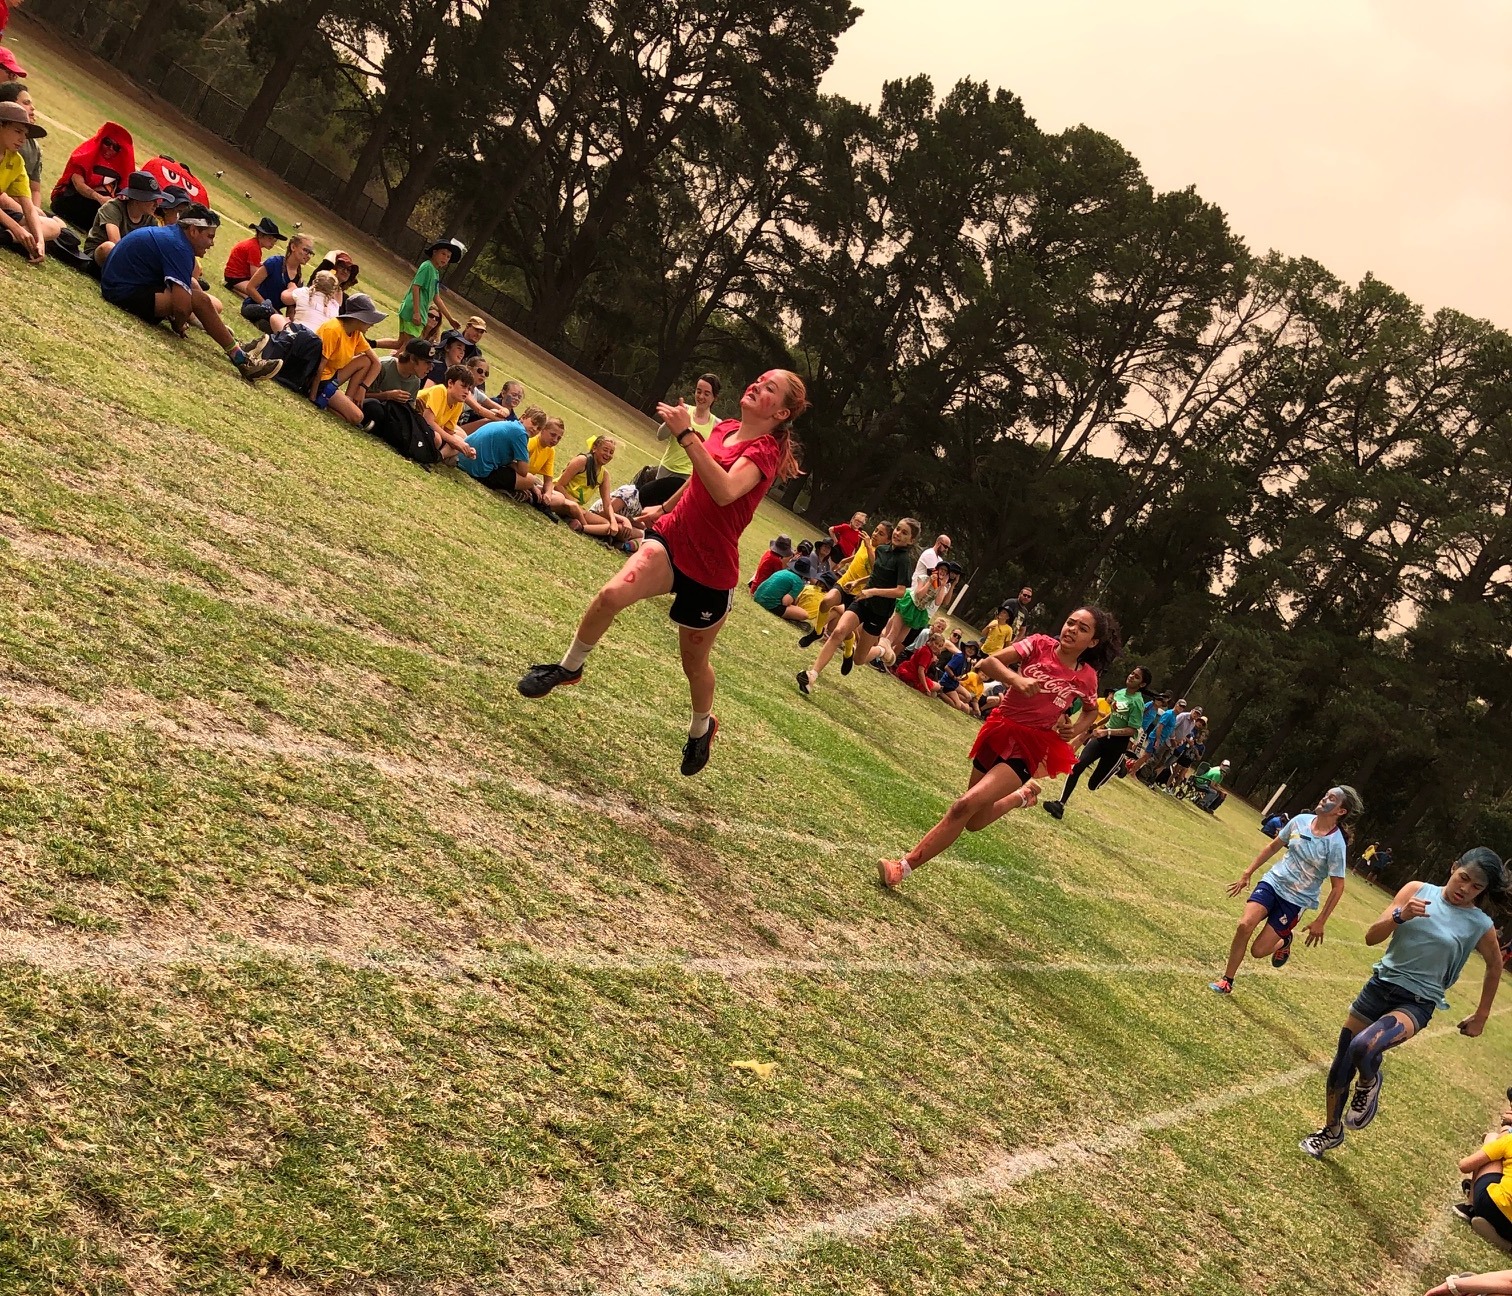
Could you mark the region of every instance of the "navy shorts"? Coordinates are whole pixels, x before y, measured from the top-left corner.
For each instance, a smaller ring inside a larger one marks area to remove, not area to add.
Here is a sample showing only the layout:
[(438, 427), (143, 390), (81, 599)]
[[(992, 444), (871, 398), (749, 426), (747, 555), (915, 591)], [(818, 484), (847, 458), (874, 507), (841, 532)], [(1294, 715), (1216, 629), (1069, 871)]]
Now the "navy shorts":
[(1262, 880), (1248, 898), (1248, 902), (1261, 904), (1266, 910), (1268, 915), (1267, 925), (1283, 938), (1296, 927), (1302, 913), (1302, 908), (1280, 896), (1268, 882)]
[(1512, 1242), (1512, 1223), (1497, 1204), (1489, 1195), (1488, 1190), (1492, 1185), (1502, 1182), (1504, 1173), (1494, 1172), (1478, 1178), (1474, 1184), (1472, 1204), (1473, 1214), (1489, 1221), (1496, 1232), (1503, 1240)]
[(156, 307), (156, 296), (163, 289), (150, 287), (134, 287), (123, 293), (105, 297), (106, 301), (150, 324), (161, 322)]
[(1368, 1022), (1374, 1022), (1395, 1011), (1404, 1012), (1414, 1023), (1419, 1032), (1426, 1027), (1437, 1007), (1436, 1003), (1415, 995), (1403, 987), (1385, 980), (1377, 973), (1373, 973), (1349, 1009), (1352, 1014)]
[(707, 629), (720, 625), (732, 606), (733, 590), (716, 590), (697, 581), (679, 568), (671, 545), (661, 533), (653, 529), (646, 533), (646, 539), (660, 544), (666, 552), (673, 571), (673, 598), (668, 617), (677, 625), (691, 629)]

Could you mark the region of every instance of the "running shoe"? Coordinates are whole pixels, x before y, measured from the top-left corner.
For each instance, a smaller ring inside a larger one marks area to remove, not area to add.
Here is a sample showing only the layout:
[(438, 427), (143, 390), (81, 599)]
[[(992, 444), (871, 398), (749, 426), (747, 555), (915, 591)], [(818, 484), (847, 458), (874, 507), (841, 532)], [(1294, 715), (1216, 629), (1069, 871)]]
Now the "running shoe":
[(801, 635), (797, 645), (801, 648), (808, 648), (818, 641), (823, 636), (819, 633), (812, 630)]
[(524, 696), (530, 698), (543, 697), (559, 686), (574, 685), (582, 681), (582, 667), (574, 671), (566, 668), (557, 663), (532, 665), (518, 683), (518, 691)]
[(1356, 1084), (1352, 1100), (1343, 1118), (1344, 1127), (1353, 1130), (1362, 1130), (1374, 1119), (1378, 1109), (1379, 1097), (1384, 1075), (1378, 1073), (1374, 1081), (1368, 1085), (1362, 1082)]
[(1042, 803), (1042, 808), (1054, 818), (1058, 821), (1062, 819), (1064, 812), (1064, 802), (1057, 800), (1052, 800)]
[(1324, 1152), (1337, 1148), (1345, 1142), (1345, 1134), (1342, 1127), (1335, 1131), (1331, 1131), (1326, 1127), (1301, 1140), (1299, 1144), (1300, 1149), (1316, 1159), (1322, 1160)]
[(805, 697), (809, 697), (809, 689), (813, 688), (813, 681), (809, 679), (808, 671), (802, 670), (798, 672), (798, 690)]
[(904, 874), (901, 860), (879, 860), (878, 869), (879, 880), (884, 887), (890, 889), (897, 887), (902, 881)]
[(239, 371), (242, 377), (249, 382), (257, 382), (275, 377), (280, 371), (284, 362), (280, 359), (276, 360), (260, 359), (249, 359), (246, 364), (240, 367)]
[(1451, 1208), (1451, 1212), (1459, 1219), (1468, 1224), (1475, 1218), (1473, 1208), (1469, 1203), (1455, 1203)]
[(1291, 953), (1294, 933), (1288, 932), (1284, 937), (1282, 942), (1274, 952), (1271, 958), (1271, 963), (1274, 968), (1282, 968), (1288, 961)]
[(854, 664), (854, 654), (844, 655), (840, 668), (840, 672), (842, 676), (847, 675), (852, 671)]
[(1221, 977), (1217, 980), (1209, 984), (1209, 989), (1218, 994), (1223, 995), (1232, 995), (1233, 987), (1232, 979), (1225, 977)]
[(699, 737), (688, 737), (684, 747), (680, 773), (690, 777), (699, 773), (707, 764), (710, 757), (712, 743), (719, 729), (719, 723), (716, 717), (711, 716), (709, 726), (705, 733)]

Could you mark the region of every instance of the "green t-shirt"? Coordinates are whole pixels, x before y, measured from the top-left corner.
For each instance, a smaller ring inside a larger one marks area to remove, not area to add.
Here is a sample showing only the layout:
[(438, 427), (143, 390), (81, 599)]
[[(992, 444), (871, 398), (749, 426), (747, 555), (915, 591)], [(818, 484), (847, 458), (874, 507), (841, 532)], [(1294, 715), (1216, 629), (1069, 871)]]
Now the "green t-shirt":
[(154, 214), (150, 212), (134, 224), (128, 217), (126, 199), (115, 198), (101, 205), (83, 245), (84, 254), (92, 254), (107, 238), (106, 224), (114, 224), (119, 230), (122, 237), (136, 229), (154, 226), (156, 222)]
[(40, 186), (42, 177), (42, 170), (43, 160), (40, 146), (36, 140), (29, 138), (23, 144), (20, 151), (28, 178), (33, 185)]
[(398, 358), (391, 356), (380, 362), (380, 372), (368, 389), (369, 395), (394, 390), (404, 390), (412, 401), (421, 388), (422, 376), (418, 374), (407, 376), (400, 374), (398, 370)]
[(440, 289), (440, 274), (433, 262), (428, 258), (420, 263), (412, 280), (411, 289), (406, 294), (400, 314), (400, 332), (417, 335), (423, 331), (429, 310)]
[(1108, 729), (1131, 729), (1138, 732), (1145, 700), (1139, 690), (1118, 689), (1114, 694), (1112, 700), (1112, 710), (1102, 726)]
[(1206, 783), (1213, 787), (1221, 784), (1224, 775), (1221, 767), (1215, 766), (1207, 771), (1193, 776), (1193, 781)]

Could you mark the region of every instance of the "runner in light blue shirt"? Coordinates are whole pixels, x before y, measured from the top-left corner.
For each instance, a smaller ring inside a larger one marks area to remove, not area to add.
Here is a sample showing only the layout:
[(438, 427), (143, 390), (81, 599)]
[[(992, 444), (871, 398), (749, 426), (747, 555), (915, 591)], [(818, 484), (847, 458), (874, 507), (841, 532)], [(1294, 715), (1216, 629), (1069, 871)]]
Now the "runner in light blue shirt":
[[(1507, 872), (1500, 858), (1488, 848), (1476, 847), (1460, 856), (1443, 887), (1415, 880), (1404, 885), (1365, 935), (1367, 946), (1389, 941), (1384, 955), (1349, 1010), (1328, 1076), (1326, 1121), (1321, 1129), (1301, 1141), (1301, 1149), (1316, 1158), (1344, 1143), (1346, 1129), (1362, 1130), (1376, 1115), (1382, 1082), (1381, 1063), (1386, 1051), (1403, 1043), (1425, 1027), (1436, 1009), (1449, 1007), (1445, 992), (1458, 978), (1472, 950), (1487, 962), (1477, 1009), (1457, 1024), (1460, 1034), (1479, 1037), (1490, 1014), (1502, 972), (1501, 952), (1493, 919), (1478, 906), (1501, 899), (1507, 893)], [(1357, 1075), (1352, 1101), (1348, 1092)]]

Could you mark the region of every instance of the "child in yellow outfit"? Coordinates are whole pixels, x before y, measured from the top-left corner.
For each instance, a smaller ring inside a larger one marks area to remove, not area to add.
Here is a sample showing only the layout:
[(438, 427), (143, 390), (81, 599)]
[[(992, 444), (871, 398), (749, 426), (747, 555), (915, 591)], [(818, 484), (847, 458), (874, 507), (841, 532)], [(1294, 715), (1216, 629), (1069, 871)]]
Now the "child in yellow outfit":
[[(1512, 1130), (1505, 1125), (1499, 1132), (1489, 1137), (1482, 1148), (1459, 1162), (1460, 1173), (1474, 1176), (1465, 1203), (1454, 1207), (1456, 1215), (1470, 1224), (1471, 1229), (1502, 1250), (1512, 1249), (1512, 1184), (1503, 1181), (1503, 1163), (1512, 1153)], [(1504, 1113), (1504, 1122), (1512, 1113)]]

